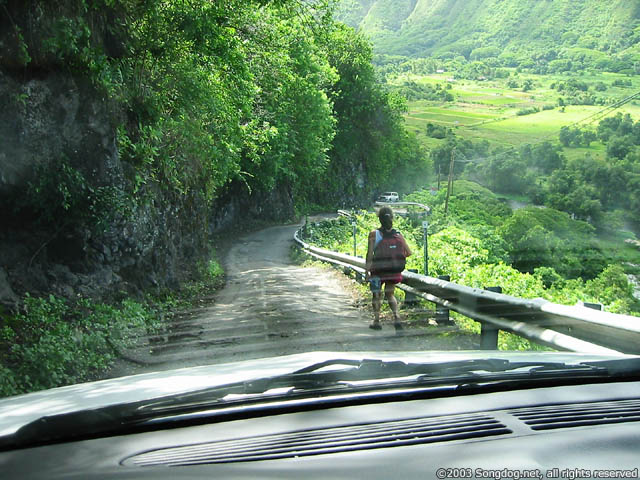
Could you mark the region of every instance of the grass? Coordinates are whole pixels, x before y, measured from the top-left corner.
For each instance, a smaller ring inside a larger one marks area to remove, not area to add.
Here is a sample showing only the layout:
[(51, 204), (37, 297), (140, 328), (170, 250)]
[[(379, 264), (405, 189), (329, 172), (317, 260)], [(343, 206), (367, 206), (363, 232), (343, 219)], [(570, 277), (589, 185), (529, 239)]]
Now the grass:
[[(555, 105), (560, 94), (551, 88), (551, 84), (575, 78), (590, 85), (601, 82), (607, 85), (607, 91), (596, 93), (614, 101), (629, 95), (640, 89), (640, 78), (632, 77), (632, 87), (612, 87), (613, 80), (630, 78), (623, 75), (607, 73), (589, 73), (581, 76), (553, 75), (519, 75), (516, 80), (521, 84), (527, 79), (532, 80), (534, 87), (531, 91), (524, 92), (506, 87), (506, 79), (487, 81), (473, 81), (465, 80), (452, 82), (450, 91), (456, 98), (455, 102), (445, 104), (423, 100), (411, 101), (405, 118), (408, 129), (416, 133), (426, 147), (437, 146), (442, 140), (427, 138), (425, 125), (432, 123), (454, 128), (457, 135), (472, 140), (486, 139), (493, 145), (512, 147), (549, 140), (556, 140), (561, 127), (573, 125), (601, 110), (604, 106), (569, 106), (547, 110), (541, 110), (543, 105)], [(444, 73), (424, 76), (408, 74), (397, 77), (394, 82), (410, 81), (426, 84), (446, 84), (453, 74)], [(589, 152), (594, 157), (604, 158), (605, 149), (602, 144), (595, 142), (588, 148), (566, 148), (565, 152), (568, 158), (578, 158)], [(634, 118), (640, 118), (640, 104), (629, 103), (614, 112), (628, 113)], [(538, 107), (541, 111), (533, 114), (517, 116), (518, 109)], [(597, 121), (589, 125), (595, 128)]]
[(587, 154), (590, 154), (593, 158), (604, 159), (606, 158), (606, 149), (605, 145), (599, 142), (593, 142), (589, 148), (582, 147), (572, 148), (564, 148), (564, 152), (565, 156), (568, 160), (581, 159)]
[[(608, 73), (587, 73), (583, 75), (520, 75), (516, 78), (520, 85), (527, 79), (532, 80), (534, 88), (527, 93), (506, 87), (506, 79), (489, 81), (471, 81), (465, 80), (453, 82), (450, 90), (457, 100), (446, 104), (421, 100), (409, 102), (409, 111), (405, 117), (407, 128), (414, 133), (427, 149), (440, 145), (444, 140), (427, 137), (426, 132), (427, 123), (443, 125), (453, 129), (456, 135), (473, 141), (488, 140), (492, 146), (515, 147), (547, 141), (557, 142), (560, 129), (564, 126), (571, 126), (602, 110), (604, 106), (571, 105), (522, 116), (515, 115), (518, 110), (529, 107), (556, 104), (559, 93), (551, 88), (552, 84), (574, 78), (592, 85), (601, 82), (608, 86), (606, 91), (596, 93), (607, 98), (611, 102), (625, 97), (640, 90), (640, 77), (628, 77), (624, 75)], [(640, 250), (624, 242), (620, 235), (599, 234), (598, 243), (610, 263), (640, 264)], [(606, 159), (606, 146), (596, 140), (587, 148), (563, 148), (566, 158), (570, 160), (583, 158), (587, 154), (600, 159)], [(446, 83), (451, 73), (424, 76), (408, 75), (399, 78), (427, 84)], [(612, 113), (629, 113), (635, 120), (640, 119), (640, 105), (635, 101), (626, 104)], [(612, 83), (617, 79), (632, 80), (632, 86), (613, 88)], [(525, 197), (509, 196), (510, 200), (527, 204), (531, 201)], [(597, 121), (581, 124), (593, 128), (597, 127)]]
[(534, 143), (544, 140), (555, 140), (562, 126), (573, 124), (598, 111), (601, 107), (581, 106), (566, 107), (564, 113), (558, 109), (542, 111), (534, 114), (517, 116), (479, 126), (476, 130), (482, 135), (511, 145), (517, 145), (525, 143)]
[[(606, 97), (611, 102), (625, 97), (640, 90), (640, 78), (610, 73), (586, 73), (582, 75), (518, 75), (517, 80), (521, 86), (525, 79), (532, 79), (533, 89), (527, 93), (506, 87), (506, 79), (487, 81), (472, 81), (464, 80), (451, 82), (451, 91), (457, 100), (446, 104), (421, 100), (409, 102), (409, 110), (405, 118), (408, 130), (414, 132), (427, 150), (438, 146), (445, 140), (428, 137), (425, 132), (428, 123), (443, 125), (454, 130), (457, 136), (474, 141), (487, 140), (494, 147), (499, 145), (508, 148), (545, 141), (557, 142), (560, 129), (564, 126), (571, 126), (602, 110), (604, 106), (571, 105), (522, 116), (515, 115), (519, 109), (545, 105), (556, 104), (559, 94), (550, 85), (573, 78), (591, 85), (601, 82), (607, 85), (607, 90), (595, 94)], [(611, 263), (640, 264), (640, 251), (635, 247), (624, 243), (624, 237), (600, 234), (599, 245)], [(606, 159), (606, 146), (596, 140), (587, 148), (563, 148), (567, 160), (582, 159), (586, 154), (602, 159)], [(444, 84), (452, 76), (451, 72), (425, 76), (405, 75), (395, 81), (407, 80), (428, 84)], [(635, 120), (640, 119), (640, 105), (635, 101), (626, 104), (612, 113), (629, 113)], [(612, 83), (617, 79), (632, 80), (632, 86), (613, 88)], [(527, 204), (531, 201), (525, 197), (512, 196), (508, 199)], [(582, 124), (595, 129), (597, 121)]]

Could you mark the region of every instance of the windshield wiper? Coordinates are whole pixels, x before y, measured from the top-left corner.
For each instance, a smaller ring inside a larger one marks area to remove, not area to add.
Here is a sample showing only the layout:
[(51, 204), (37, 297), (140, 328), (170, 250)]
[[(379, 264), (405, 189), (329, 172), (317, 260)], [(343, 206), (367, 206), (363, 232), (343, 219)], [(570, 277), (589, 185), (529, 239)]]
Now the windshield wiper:
[[(413, 388), (447, 385), (461, 386), (498, 381), (516, 381), (583, 377), (606, 378), (636, 375), (640, 372), (640, 359), (628, 359), (570, 364), (559, 362), (517, 362), (501, 359), (489, 358), (433, 363), (407, 363), (399, 361), (336, 359), (314, 364), (290, 373), (233, 383), (182, 394), (176, 394), (160, 398), (42, 417), (22, 427), (12, 435), (0, 439), (0, 449), (14, 448), (90, 436), (101, 436), (118, 433), (127, 428), (138, 426), (156, 418), (187, 414), (199, 411), (256, 403), (265, 403), (322, 394), (328, 395), (345, 392), (351, 393), (400, 387)], [(277, 389), (285, 389), (285, 392), (268, 393)], [(351, 367), (325, 370), (325, 367)]]
[[(314, 364), (290, 373), (240, 382), (187, 393), (174, 395), (153, 401), (142, 402), (136, 409), (137, 414), (154, 412), (163, 414), (205, 407), (222, 401), (226, 404), (237, 402), (244, 402), (253, 398), (260, 400), (271, 397), (281, 399), (284, 395), (303, 394), (310, 391), (315, 393), (328, 390), (332, 392), (347, 389), (351, 391), (380, 388), (384, 384), (396, 385), (417, 383), (437, 385), (459, 380), (494, 379), (496, 374), (503, 375), (507, 372), (516, 372), (527, 377), (557, 375), (608, 375), (607, 368), (595, 365), (581, 364), (569, 364), (558, 362), (513, 362), (506, 359), (475, 359), (436, 363), (407, 363), (400, 361), (334, 359)], [(323, 370), (325, 367), (349, 366), (354, 368)], [(267, 393), (273, 390), (287, 388), (287, 392)], [(234, 395), (242, 397), (225, 400), (225, 398)], [(355, 384), (350, 382), (366, 382), (366, 384)], [(375, 380), (385, 380), (382, 383)]]

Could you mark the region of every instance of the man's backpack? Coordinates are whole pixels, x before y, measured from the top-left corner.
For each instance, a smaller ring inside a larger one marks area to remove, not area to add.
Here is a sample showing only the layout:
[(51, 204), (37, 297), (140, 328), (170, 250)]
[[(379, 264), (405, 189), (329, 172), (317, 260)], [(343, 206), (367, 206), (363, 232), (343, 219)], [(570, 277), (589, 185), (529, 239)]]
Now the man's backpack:
[(373, 273), (400, 273), (405, 269), (406, 261), (403, 245), (400, 234), (396, 230), (387, 231), (379, 230), (382, 235), (382, 239), (375, 248), (373, 254), (372, 267), (371, 269)]

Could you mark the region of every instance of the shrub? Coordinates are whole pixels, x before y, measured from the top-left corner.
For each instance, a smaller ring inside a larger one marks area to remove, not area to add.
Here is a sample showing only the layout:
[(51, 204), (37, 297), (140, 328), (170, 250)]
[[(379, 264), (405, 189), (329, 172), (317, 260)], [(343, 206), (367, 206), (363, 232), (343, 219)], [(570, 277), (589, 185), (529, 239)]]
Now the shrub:
[(0, 351), (2, 355), (0, 362), (0, 396), (12, 395), (70, 384), (97, 378), (111, 365), (119, 349), (131, 344), (137, 334), (157, 331), (159, 327), (157, 311), (143, 303), (128, 299), (115, 306), (91, 302), (82, 298), (74, 303), (51, 295), (45, 298), (37, 298), (26, 295), (23, 310), (16, 315), (0, 317)]

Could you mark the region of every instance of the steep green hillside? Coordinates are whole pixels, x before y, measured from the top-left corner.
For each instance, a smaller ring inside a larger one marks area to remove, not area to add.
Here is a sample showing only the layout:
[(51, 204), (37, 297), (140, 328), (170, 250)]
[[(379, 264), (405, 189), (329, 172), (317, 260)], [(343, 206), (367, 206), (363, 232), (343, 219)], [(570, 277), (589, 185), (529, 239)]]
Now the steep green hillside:
[(463, 56), (468, 60), (494, 59), (495, 64), (508, 66), (544, 64), (562, 59), (590, 62), (599, 69), (617, 71), (634, 67), (634, 62), (640, 60), (640, 51), (636, 45), (640, 37), (640, 2), (636, 0), (613, 0), (604, 2), (599, 0), (340, 0), (337, 15), (347, 23), (360, 29), (372, 39), (376, 53), (414, 57), (436, 56), (445, 59)]

